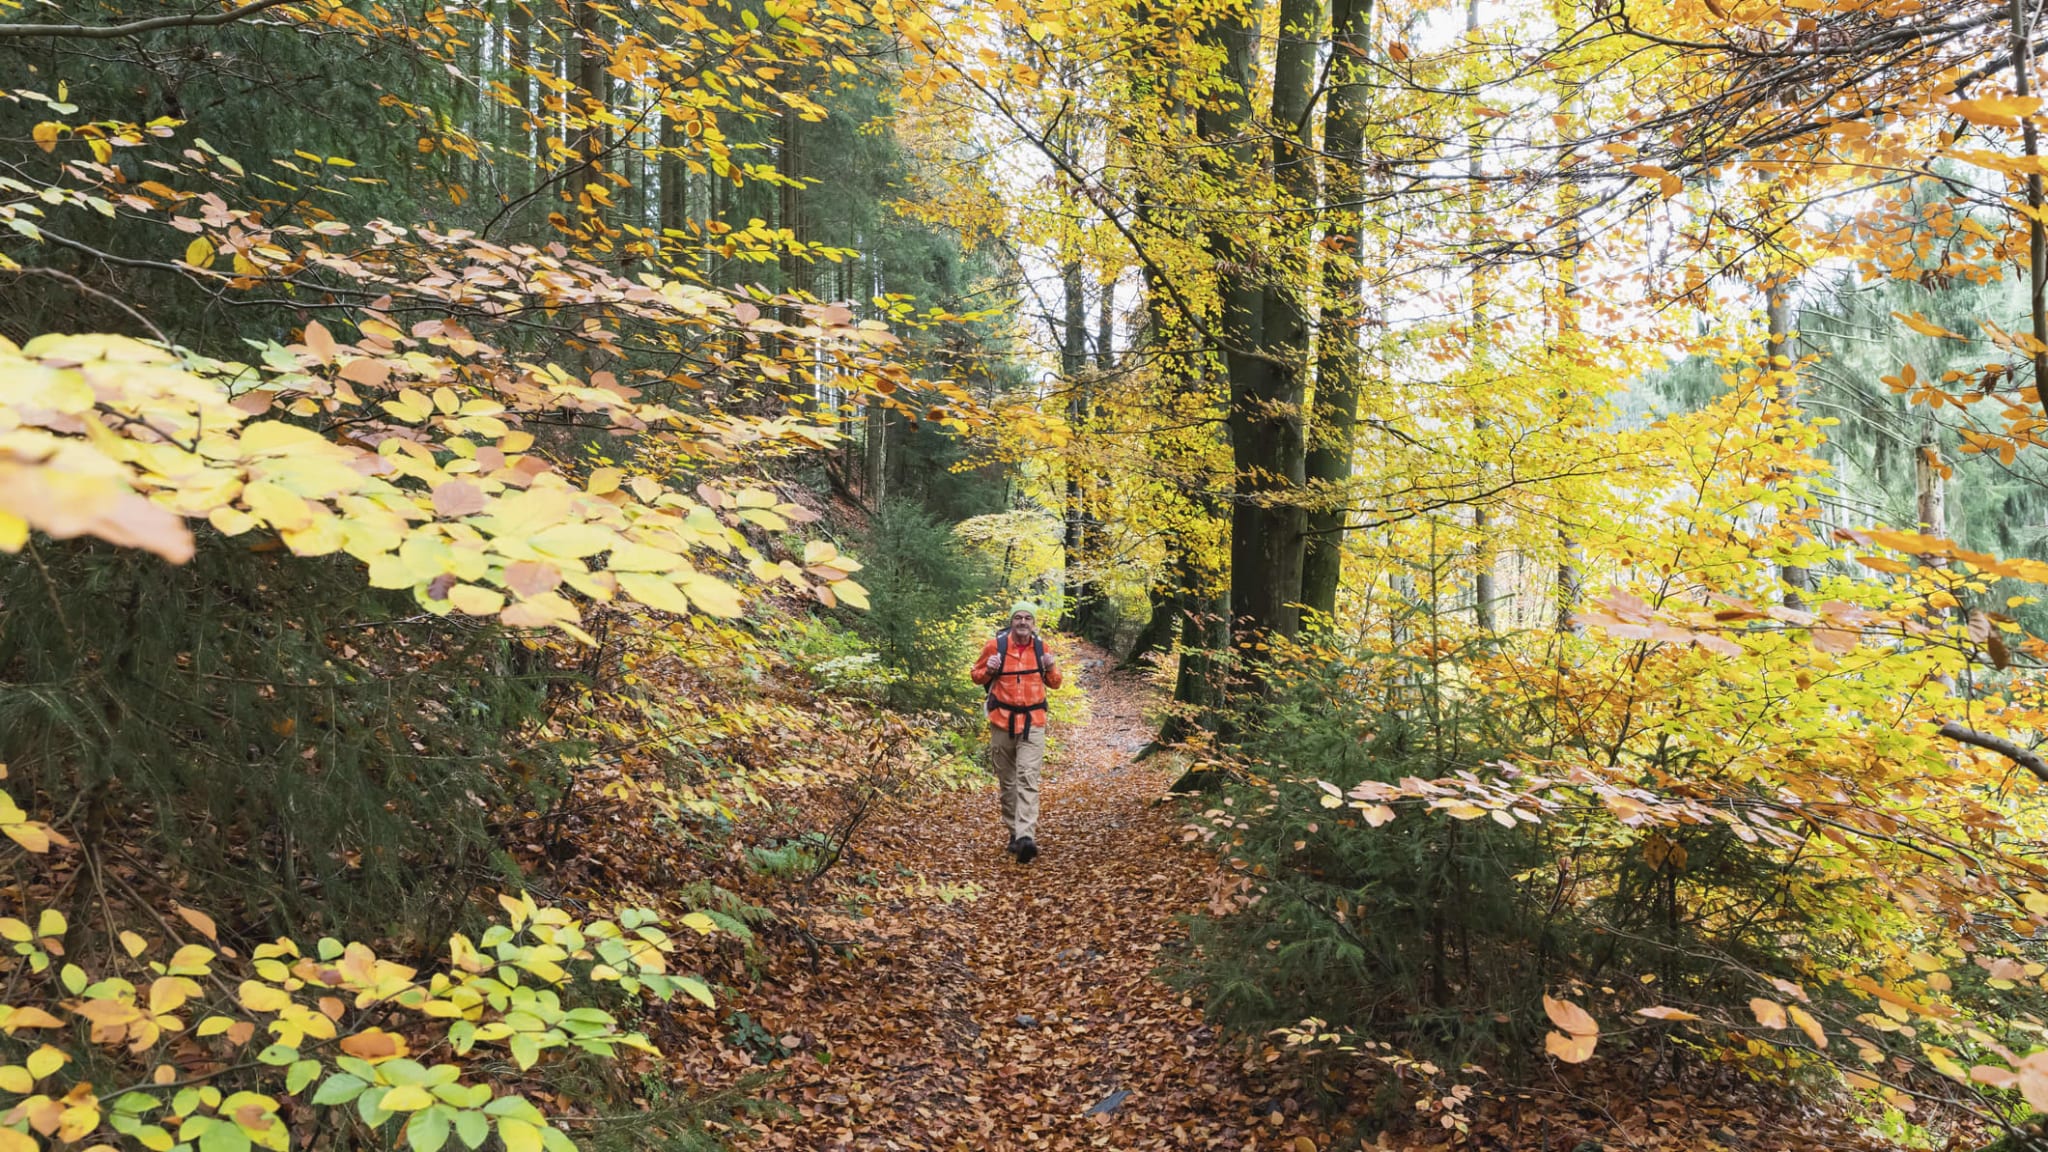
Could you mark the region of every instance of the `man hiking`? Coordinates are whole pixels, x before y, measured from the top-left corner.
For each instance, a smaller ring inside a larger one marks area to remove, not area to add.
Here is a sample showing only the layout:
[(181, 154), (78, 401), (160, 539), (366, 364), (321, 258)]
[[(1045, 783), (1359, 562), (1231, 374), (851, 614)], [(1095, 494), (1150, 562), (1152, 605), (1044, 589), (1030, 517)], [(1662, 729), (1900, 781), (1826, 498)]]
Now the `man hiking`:
[(988, 642), (970, 674), (972, 681), (987, 688), (987, 713), (990, 725), (990, 758), (1001, 787), (1001, 812), (1009, 833), (1008, 850), (1020, 864), (1029, 864), (1039, 852), (1034, 838), (1039, 808), (1039, 786), (1045, 746), (1046, 689), (1061, 687), (1062, 676), (1035, 630), (1035, 607), (1028, 602), (1014, 604), (1008, 627)]

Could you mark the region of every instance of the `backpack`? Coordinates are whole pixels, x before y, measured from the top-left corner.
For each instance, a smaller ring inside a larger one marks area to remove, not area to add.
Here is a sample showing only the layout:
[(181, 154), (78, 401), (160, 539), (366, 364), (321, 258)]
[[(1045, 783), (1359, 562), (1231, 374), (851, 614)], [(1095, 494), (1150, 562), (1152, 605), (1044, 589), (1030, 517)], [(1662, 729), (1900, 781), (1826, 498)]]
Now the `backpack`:
[(1043, 702), (1033, 705), (1013, 705), (995, 698), (994, 687), (998, 676), (1022, 676), (1036, 674), (1044, 682), (1046, 649), (1042, 638), (1034, 635), (1033, 646), (1037, 666), (1034, 670), (1009, 669), (1007, 655), (1010, 632), (1006, 627), (996, 636), (997, 656), (1005, 665), (1002, 671), (991, 677), (986, 689), (986, 705), (989, 710), (1000, 710), (1010, 715), (1010, 725), (1005, 727), (1013, 727), (1015, 715), (1024, 715), (1024, 725), (1021, 738), (1028, 741), (1033, 725), (1032, 713), (1045, 711), (1046, 706)]

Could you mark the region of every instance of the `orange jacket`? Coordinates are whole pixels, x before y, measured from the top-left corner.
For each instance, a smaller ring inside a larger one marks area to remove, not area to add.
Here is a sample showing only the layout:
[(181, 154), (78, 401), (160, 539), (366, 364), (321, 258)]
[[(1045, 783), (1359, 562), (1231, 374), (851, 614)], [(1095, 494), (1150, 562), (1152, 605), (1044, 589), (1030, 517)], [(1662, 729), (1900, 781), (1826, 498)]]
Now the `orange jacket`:
[(991, 726), (1003, 726), (1013, 735), (1043, 724), (1047, 687), (1058, 688), (1063, 684), (1062, 672), (1056, 665), (1039, 674), (1035, 644), (1010, 644), (1006, 650), (1001, 674), (991, 674), (987, 665), (997, 652), (998, 640), (991, 637), (969, 675), (975, 684), (991, 687), (992, 705), (987, 714)]

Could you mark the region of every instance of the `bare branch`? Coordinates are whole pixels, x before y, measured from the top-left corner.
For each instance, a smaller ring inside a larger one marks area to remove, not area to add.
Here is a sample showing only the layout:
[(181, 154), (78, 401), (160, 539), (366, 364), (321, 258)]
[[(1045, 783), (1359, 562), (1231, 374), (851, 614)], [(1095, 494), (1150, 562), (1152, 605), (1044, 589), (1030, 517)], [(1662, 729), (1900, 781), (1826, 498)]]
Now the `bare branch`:
[(250, 2), (226, 11), (213, 13), (196, 13), (158, 17), (110, 26), (47, 24), (0, 24), (0, 38), (52, 37), (82, 39), (115, 39), (175, 27), (211, 27), (231, 23), (284, 3), (289, 0), (250, 0)]
[(1968, 728), (1955, 721), (1947, 721), (1940, 726), (1939, 733), (1947, 738), (1996, 753), (2029, 771), (2044, 782), (2048, 782), (2048, 760), (2038, 753), (2005, 738)]

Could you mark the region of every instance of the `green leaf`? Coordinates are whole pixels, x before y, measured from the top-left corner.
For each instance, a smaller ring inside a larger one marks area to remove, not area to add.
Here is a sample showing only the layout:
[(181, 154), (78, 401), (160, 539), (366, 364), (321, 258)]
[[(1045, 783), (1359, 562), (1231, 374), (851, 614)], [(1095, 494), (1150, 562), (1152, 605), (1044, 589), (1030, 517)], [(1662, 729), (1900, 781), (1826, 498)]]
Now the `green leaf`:
[(325, 1080), (312, 1100), (315, 1105), (333, 1105), (344, 1104), (357, 1098), (369, 1085), (362, 1079), (347, 1073), (336, 1073)]
[(318, 1060), (299, 1060), (292, 1064), (287, 1075), (286, 1089), (287, 1095), (296, 1095), (319, 1076), (322, 1066)]
[(412, 1152), (438, 1152), (446, 1142), (450, 1133), (452, 1112), (447, 1106), (438, 1104), (414, 1115), (405, 1129)]
[(516, 1094), (495, 1098), (481, 1110), (486, 1114), (493, 1117), (509, 1117), (520, 1118), (537, 1125), (545, 1122), (545, 1117), (528, 1101)]
[(460, 1111), (454, 1115), (454, 1126), (463, 1143), (470, 1149), (478, 1149), (490, 1135), (490, 1125), (489, 1118), (479, 1111)]
[(373, 1128), (381, 1127), (392, 1115), (381, 1107), (381, 1102), (393, 1089), (381, 1086), (373, 1086), (366, 1089), (355, 1101), (359, 1114), (367, 1125)]
[(716, 1002), (711, 990), (704, 982), (694, 977), (677, 977), (676, 981), (682, 990), (708, 1007), (714, 1007)]
[(200, 1136), (198, 1142), (200, 1152), (250, 1152), (251, 1144), (249, 1137), (238, 1125), (224, 1122), (214, 1122)]
[(542, 1125), (543, 1144), (547, 1152), (578, 1152), (576, 1144), (562, 1131), (552, 1124)]
[(509, 1049), (520, 1070), (530, 1069), (537, 1061), (541, 1050), (538, 1039), (532, 1033), (516, 1033), (509, 1039)]
[(89, 982), (86, 973), (76, 965), (67, 963), (60, 971), (60, 978), (65, 988), (74, 995), (81, 994)]
[(272, 1066), (284, 1066), (297, 1062), (299, 1058), (298, 1048), (279, 1043), (270, 1045), (257, 1055), (258, 1062)]

